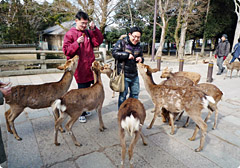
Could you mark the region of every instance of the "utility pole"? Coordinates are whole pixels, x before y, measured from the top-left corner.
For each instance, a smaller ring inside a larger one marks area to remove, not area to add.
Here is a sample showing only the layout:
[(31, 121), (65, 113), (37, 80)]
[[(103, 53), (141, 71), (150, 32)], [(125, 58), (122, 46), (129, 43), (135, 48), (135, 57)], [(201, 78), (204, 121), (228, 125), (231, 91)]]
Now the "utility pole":
[(152, 48), (152, 57), (151, 61), (155, 61), (154, 56), (155, 58), (155, 41), (156, 27), (156, 19), (157, 15), (156, 17), (157, 13), (157, 0), (155, 0), (155, 4), (154, 15), (154, 22), (153, 33)]

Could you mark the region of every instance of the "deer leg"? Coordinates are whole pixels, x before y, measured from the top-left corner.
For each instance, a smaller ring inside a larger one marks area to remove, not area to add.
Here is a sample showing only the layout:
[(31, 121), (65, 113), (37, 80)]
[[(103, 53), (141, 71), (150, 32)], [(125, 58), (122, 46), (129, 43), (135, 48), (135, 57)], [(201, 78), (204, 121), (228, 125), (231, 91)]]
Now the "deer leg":
[(139, 131), (138, 130), (135, 134), (135, 136), (132, 140), (131, 144), (130, 144), (128, 152), (129, 156), (129, 160), (131, 167), (133, 166), (131, 161), (133, 154), (133, 150), (138, 140), (140, 135)]
[(12, 108), (10, 114), (8, 116), (8, 121), (12, 129), (13, 134), (15, 138), (16, 139), (20, 141), (22, 140), (22, 138), (18, 136), (17, 132), (15, 128), (14, 121), (22, 112), (24, 109), (24, 108), (19, 107), (17, 108)]
[[(200, 128), (201, 130), (201, 134), (200, 145), (196, 150), (195, 148), (195, 152), (198, 152), (202, 150), (204, 145), (206, 132), (207, 130), (207, 125), (202, 119), (200, 115), (194, 115), (196, 116), (191, 116), (191, 117), (196, 124), (196, 128), (194, 134), (196, 134), (192, 136), (189, 140), (195, 139), (197, 132), (199, 129)], [(200, 112), (199, 114), (201, 114)]]
[[(57, 109), (55, 109), (53, 113), (55, 115), (53, 115), (55, 119), (55, 123), (58, 119), (59, 117), (59, 110)], [(62, 126), (61, 124), (59, 127), (60, 132), (62, 133), (66, 132), (65, 131)]]
[(122, 149), (121, 154), (122, 159), (121, 163), (121, 167), (124, 167), (125, 157), (126, 153), (126, 149), (125, 134), (124, 129), (121, 128), (121, 126), (119, 126), (120, 130), (119, 128), (120, 141)]
[(147, 143), (144, 138), (144, 136), (140, 128), (139, 133), (140, 131), (140, 135), (142, 139), (143, 145), (145, 145), (146, 147)]
[(65, 116), (63, 112), (61, 112), (60, 117), (59, 116), (57, 120), (55, 120), (55, 129), (54, 134), (55, 136), (54, 143), (57, 147), (58, 146), (61, 144), (57, 142), (59, 141), (57, 140), (59, 127), (60, 127), (65, 118)]
[(172, 113), (171, 112), (169, 113), (171, 126), (171, 130), (170, 134), (173, 135), (174, 133), (174, 118), (173, 120), (174, 117)]
[(189, 122), (190, 118), (188, 116), (186, 122), (183, 126), (185, 128), (189, 126)]
[(11, 108), (9, 109), (5, 112), (5, 117), (7, 129), (10, 134), (14, 134), (13, 133), (9, 124), (9, 116), (11, 112)]
[(185, 111), (182, 111), (179, 116), (177, 120), (175, 121), (180, 121), (182, 116), (184, 112)]
[(216, 106), (215, 113), (215, 117), (214, 124), (212, 129), (215, 130), (216, 128), (218, 115), (218, 108)]
[(160, 111), (159, 108), (156, 107), (156, 108), (153, 119), (152, 120), (150, 124), (147, 128), (147, 129), (151, 129)]
[(99, 123), (100, 125), (99, 129), (101, 132), (105, 130), (103, 129), (106, 129), (106, 126), (105, 128), (102, 118), (102, 113), (101, 112), (102, 108), (102, 104), (100, 105), (99, 105), (97, 110), (99, 119)]
[(83, 113), (81, 111), (80, 115), (75, 115), (70, 118), (66, 124), (65, 127), (67, 131), (71, 137), (75, 145), (80, 147), (81, 146), (83, 145), (81, 144), (77, 141), (75, 136), (72, 130), (72, 127), (73, 125), (81, 114)]

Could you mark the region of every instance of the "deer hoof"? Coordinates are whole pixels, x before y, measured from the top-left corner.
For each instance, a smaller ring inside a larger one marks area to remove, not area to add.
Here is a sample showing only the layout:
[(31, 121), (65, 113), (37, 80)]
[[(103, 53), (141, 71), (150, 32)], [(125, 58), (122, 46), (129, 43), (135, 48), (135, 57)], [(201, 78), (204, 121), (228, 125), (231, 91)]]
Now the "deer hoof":
[(146, 146), (149, 144), (147, 142), (143, 142), (143, 145)]
[(153, 127), (149, 126), (148, 125), (147, 129), (151, 129)]
[(17, 137), (15, 137), (16, 140), (21, 141), (22, 139), (23, 138)]
[(190, 138), (188, 138), (188, 140), (193, 141), (196, 139), (192, 137)]
[(60, 146), (60, 143), (55, 143), (56, 146)]
[(83, 145), (78, 142), (76, 142), (75, 145), (79, 147)]
[(202, 148), (199, 148), (195, 149), (195, 152), (199, 152), (203, 149)]

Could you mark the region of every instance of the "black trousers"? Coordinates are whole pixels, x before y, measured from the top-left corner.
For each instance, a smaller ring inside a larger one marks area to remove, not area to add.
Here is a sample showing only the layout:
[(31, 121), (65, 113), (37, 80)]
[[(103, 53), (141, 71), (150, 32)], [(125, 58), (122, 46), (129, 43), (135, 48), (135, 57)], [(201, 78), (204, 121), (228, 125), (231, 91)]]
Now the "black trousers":
[(0, 164), (6, 161), (6, 154), (4, 149), (4, 145), (2, 140), (2, 136), (1, 129), (0, 127)]

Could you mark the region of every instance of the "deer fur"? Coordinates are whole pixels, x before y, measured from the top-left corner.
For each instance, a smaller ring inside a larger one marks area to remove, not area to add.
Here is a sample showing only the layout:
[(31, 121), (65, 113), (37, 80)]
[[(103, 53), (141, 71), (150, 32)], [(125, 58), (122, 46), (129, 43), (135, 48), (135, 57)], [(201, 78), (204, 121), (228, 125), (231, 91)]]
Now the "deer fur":
[(61, 66), (57, 68), (65, 71), (60, 81), (56, 82), (47, 83), (38, 85), (21, 85), (15, 86), (11, 88), (11, 94), (10, 94), (5, 97), (6, 101), (6, 103), (10, 105), (10, 109), (5, 112), (5, 116), (7, 129), (9, 133), (13, 134), (16, 139), (19, 140), (23, 140), (18, 135), (14, 125), (14, 121), (23, 111), (26, 107), (28, 107), (34, 109), (38, 109), (43, 108), (50, 107), (53, 102), (58, 98), (59, 98), (65, 93), (66, 93), (70, 86), (76, 69), (78, 64), (79, 57), (75, 55), (75, 57), (67, 61), (66, 61), (65, 65)]
[[(108, 63), (104, 64), (103, 69), (102, 68), (101, 73), (106, 74), (110, 80), (111, 75), (113, 72), (112, 68), (111, 70), (112, 63), (106, 64)], [(112, 98), (116, 97), (115, 96), (115, 91), (113, 91)]]
[[(229, 62), (225, 61), (227, 63), (225, 63), (227, 68), (227, 72), (228, 72), (228, 71), (232, 72), (230, 74), (230, 80), (232, 77), (232, 73), (234, 69), (237, 70), (237, 74), (236, 74), (238, 77), (238, 73), (240, 69), (240, 62), (233, 62), (230, 64)], [(226, 72), (226, 74), (225, 79), (227, 77), (227, 73)]]
[(76, 146), (81, 146), (81, 144), (77, 141), (72, 129), (73, 124), (74, 124), (84, 111), (88, 111), (96, 109), (97, 110), (99, 119), (100, 127), (99, 126), (100, 131), (104, 131), (105, 127), (102, 119), (102, 115), (101, 112), (103, 103), (105, 96), (103, 86), (101, 79), (101, 76), (100, 69), (102, 69), (99, 62), (95, 61), (92, 64), (92, 69), (96, 75), (97, 79), (96, 78), (96, 83), (91, 86), (91, 87), (79, 89), (75, 89), (71, 90), (64, 95), (53, 103), (52, 107), (55, 114), (60, 113), (60, 117), (56, 120), (55, 125), (55, 133), (54, 131), (55, 138), (54, 142), (56, 146), (60, 145), (57, 140), (59, 127), (65, 119), (66, 115), (67, 114), (70, 118), (67, 122), (65, 126), (65, 127), (67, 131), (71, 136), (73, 141)]
[(199, 81), (200, 81), (201, 75), (199, 73), (193, 72), (182, 71), (178, 72), (172, 73), (170, 69), (168, 69), (168, 67), (164, 69), (161, 76), (159, 77), (164, 78), (169, 78), (177, 76), (182, 76), (186, 77), (190, 79), (194, 82), (194, 83), (196, 86)]
[[(202, 120), (201, 116), (201, 112), (203, 108), (208, 108), (213, 111), (215, 110), (209, 102), (215, 103), (212, 97), (208, 96), (203, 92), (195, 87), (182, 87), (162, 85), (158, 85), (154, 84), (152, 77), (152, 73), (150, 71), (149, 66), (139, 63), (138, 64), (138, 69), (143, 79), (146, 89), (150, 95), (154, 104), (155, 104), (156, 109), (153, 120), (149, 126), (151, 128), (161, 109), (164, 108), (170, 112), (171, 123), (173, 123), (173, 113), (171, 112), (179, 113), (185, 110), (188, 115), (196, 124), (196, 128), (200, 128), (201, 130), (200, 146), (194, 150), (197, 152), (202, 150), (204, 145), (207, 128), (207, 124)], [(197, 135), (193, 135), (189, 140), (195, 140), (196, 136)], [(175, 131), (172, 129), (171, 134)]]
[(134, 136), (129, 147), (128, 153), (129, 155), (129, 161), (132, 167), (132, 165), (131, 161), (133, 154), (133, 150), (139, 138), (139, 136), (141, 136), (143, 144), (147, 146), (147, 144), (144, 139), (144, 137), (141, 131), (141, 129), (144, 123), (146, 117), (146, 113), (145, 109), (143, 105), (138, 99), (132, 98), (128, 98), (128, 99), (124, 101), (121, 105), (119, 109), (118, 116), (119, 133), (122, 150), (121, 154), (122, 158), (121, 164), (123, 168), (124, 164), (126, 152), (125, 132), (127, 132), (132, 138), (133, 134)]

